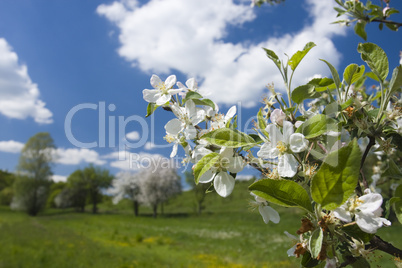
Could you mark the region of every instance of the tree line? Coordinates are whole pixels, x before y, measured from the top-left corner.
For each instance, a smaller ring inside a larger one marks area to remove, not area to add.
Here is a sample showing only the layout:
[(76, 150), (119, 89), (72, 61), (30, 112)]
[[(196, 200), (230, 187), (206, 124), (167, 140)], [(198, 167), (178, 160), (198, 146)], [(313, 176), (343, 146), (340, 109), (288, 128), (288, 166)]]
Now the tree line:
[(10, 205), (11, 209), (23, 211), (30, 215), (34, 216), (47, 207), (56, 208), (74, 208), (79, 212), (84, 212), (87, 205), (91, 206), (92, 213), (98, 213), (98, 205), (105, 197), (111, 198), (116, 205), (121, 200), (126, 198), (132, 201), (134, 214), (138, 217), (140, 204), (150, 206), (153, 212), (153, 217), (157, 217), (158, 206), (162, 206), (163, 211), (163, 203), (173, 196), (182, 192), (181, 179), (173, 165), (161, 166), (152, 165), (137, 172), (120, 172), (113, 176), (108, 169), (92, 165), (76, 170), (69, 175), (66, 182), (53, 182), (52, 177), (52, 169), (57, 156), (55, 152), (56, 147), (50, 133), (42, 132), (31, 137), (22, 149), (18, 165), (14, 173), (0, 170), (0, 205)]

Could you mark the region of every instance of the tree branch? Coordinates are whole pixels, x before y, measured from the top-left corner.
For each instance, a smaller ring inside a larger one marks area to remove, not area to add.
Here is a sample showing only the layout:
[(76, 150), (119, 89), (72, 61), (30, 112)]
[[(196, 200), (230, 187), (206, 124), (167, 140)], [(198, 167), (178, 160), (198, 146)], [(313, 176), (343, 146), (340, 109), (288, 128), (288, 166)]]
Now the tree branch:
[(402, 23), (397, 22), (388, 20), (379, 19), (375, 19), (371, 21), (373, 22), (377, 22), (389, 24), (392, 24), (399, 28), (400, 27), (402, 27)]
[(369, 245), (367, 246), (369, 250), (370, 249), (374, 249), (382, 251), (387, 253), (397, 258), (402, 258), (402, 250), (395, 247), (392, 244), (381, 239), (379, 236), (375, 235), (371, 240)]
[(367, 157), (370, 150), (375, 144), (375, 137), (373, 136), (369, 136), (369, 142), (362, 157), (362, 158), (360, 166), (360, 173), (362, 177), (362, 180), (364, 188), (366, 189), (368, 188), (368, 184), (363, 172), (364, 163)]

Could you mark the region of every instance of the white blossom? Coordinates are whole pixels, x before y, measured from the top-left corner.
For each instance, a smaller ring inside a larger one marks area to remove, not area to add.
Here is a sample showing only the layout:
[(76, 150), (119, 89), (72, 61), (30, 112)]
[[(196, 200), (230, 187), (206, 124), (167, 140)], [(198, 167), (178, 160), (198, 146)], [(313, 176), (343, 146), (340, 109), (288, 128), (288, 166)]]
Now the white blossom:
[(299, 164), (295, 158), (292, 153), (298, 153), (303, 151), (308, 148), (308, 142), (305, 138), (303, 134), (299, 133), (294, 133), (293, 124), (287, 121), (283, 121), (283, 133), (281, 133), (279, 128), (273, 124), (268, 125), (265, 130), (269, 133), (269, 141), (263, 144), (259, 151), (258, 150), (257, 156), (264, 159), (269, 159), (278, 158), (278, 172), (281, 177), (293, 177), (297, 173), (297, 169)]
[(383, 226), (390, 226), (391, 222), (384, 218), (381, 218), (382, 209), (381, 207), (383, 200), (382, 196), (377, 193), (372, 193), (368, 190), (365, 191), (366, 194), (360, 197), (355, 197), (348, 200), (343, 205), (338, 208), (334, 210), (334, 216), (341, 220), (345, 222), (351, 222), (354, 215), (355, 219), (357, 225), (365, 232), (370, 233), (376, 233), (377, 229)]
[(174, 95), (182, 91), (184, 89), (173, 89), (174, 84), (175, 86), (176, 80), (176, 76), (174, 75), (169, 76), (164, 82), (156, 75), (152, 75), (150, 82), (152, 86), (155, 89), (144, 89), (143, 92), (143, 97), (145, 101), (152, 103), (156, 103), (156, 105), (162, 105), (166, 103), (171, 99), (172, 95)]
[(264, 223), (266, 223), (266, 224), (270, 221), (271, 221), (276, 224), (279, 223), (280, 219), (279, 213), (274, 209), (268, 205), (268, 202), (264, 199), (258, 196), (253, 193), (250, 194), (253, 196), (254, 196), (256, 205), (258, 205), (259, 212), (261, 215), (263, 219)]

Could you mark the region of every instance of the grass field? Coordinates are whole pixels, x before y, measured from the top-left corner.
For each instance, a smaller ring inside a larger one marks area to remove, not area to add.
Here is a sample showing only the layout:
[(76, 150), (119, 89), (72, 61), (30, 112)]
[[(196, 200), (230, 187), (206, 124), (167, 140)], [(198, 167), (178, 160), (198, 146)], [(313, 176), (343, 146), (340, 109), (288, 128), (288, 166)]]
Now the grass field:
[[(205, 212), (200, 216), (194, 214), (194, 202), (191, 192), (186, 192), (172, 200), (164, 206), (164, 214), (153, 220), (150, 209), (141, 207), (140, 217), (133, 217), (128, 201), (115, 206), (106, 202), (100, 206), (101, 212), (97, 215), (86, 213), (76, 213), (70, 210), (48, 210), (36, 217), (30, 217), (22, 213), (10, 211), (7, 207), (0, 208), (0, 267), (149, 267), (298, 267), (299, 260), (286, 255), (286, 250), (292, 246), (292, 242), (282, 233), (286, 230), (293, 233), (299, 228), (299, 211), (294, 209), (277, 208), (282, 218), (279, 224), (264, 224), (258, 212), (250, 211), (248, 203), (251, 199), (246, 189), (246, 184), (239, 184), (229, 199), (223, 199), (214, 194), (207, 196)], [(401, 226), (395, 223), (394, 227), (380, 229), (380, 236), (402, 248)], [(371, 258), (372, 267), (395, 267), (390, 256), (377, 254)]]

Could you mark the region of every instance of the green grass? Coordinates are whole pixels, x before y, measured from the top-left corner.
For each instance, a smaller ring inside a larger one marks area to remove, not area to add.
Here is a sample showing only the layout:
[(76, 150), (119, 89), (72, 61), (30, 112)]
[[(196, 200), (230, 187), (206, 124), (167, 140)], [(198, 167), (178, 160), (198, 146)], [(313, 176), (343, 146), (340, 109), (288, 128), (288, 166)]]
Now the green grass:
[[(48, 210), (36, 217), (30, 217), (25, 214), (11, 211), (7, 208), (0, 208), (0, 267), (138, 267), (298, 267), (299, 260), (286, 255), (286, 250), (292, 246), (291, 241), (282, 233), (286, 230), (293, 233), (299, 228), (300, 212), (295, 209), (277, 208), (282, 218), (279, 224), (264, 224), (258, 212), (250, 211), (248, 203), (251, 198), (245, 189), (247, 184), (239, 184), (231, 198), (223, 199), (214, 194), (207, 196), (205, 212), (200, 217), (194, 214), (195, 209), (191, 193), (187, 192), (173, 199), (164, 208), (166, 214), (153, 220), (150, 209), (141, 207), (140, 217), (133, 217), (128, 201), (113, 207), (108, 201), (100, 206), (101, 214), (75, 213), (70, 210)], [(390, 228), (383, 228), (379, 234), (401, 248), (400, 234), (401, 226), (397, 225)], [(372, 259), (373, 266), (395, 267), (389, 256), (374, 255)]]

